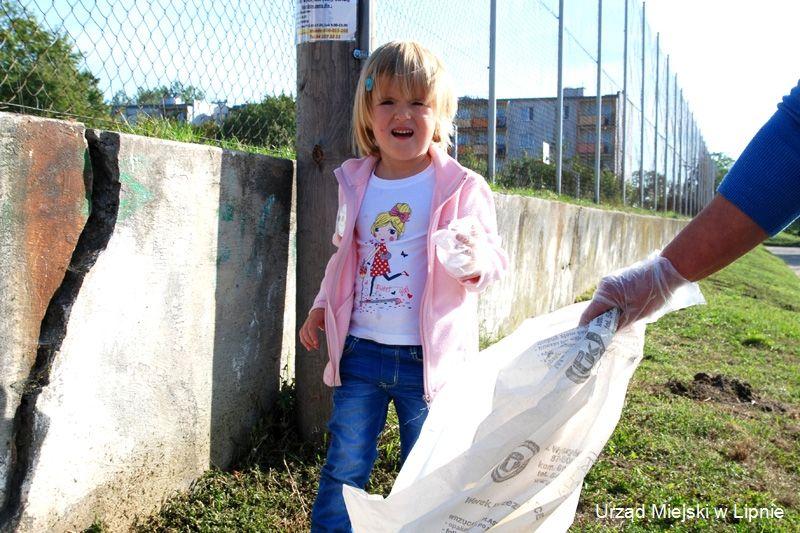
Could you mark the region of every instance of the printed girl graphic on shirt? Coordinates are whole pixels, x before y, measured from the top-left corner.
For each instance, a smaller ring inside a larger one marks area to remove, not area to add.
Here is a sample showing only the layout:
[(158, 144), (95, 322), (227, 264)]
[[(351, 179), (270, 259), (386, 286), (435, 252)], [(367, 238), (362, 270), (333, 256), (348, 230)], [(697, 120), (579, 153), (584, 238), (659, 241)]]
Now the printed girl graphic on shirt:
[(402, 235), (405, 229), (405, 225), (411, 217), (411, 207), (405, 203), (397, 203), (390, 211), (378, 213), (372, 225), (370, 231), (373, 238), (370, 241), (374, 248), (373, 252), (362, 261), (359, 274), (364, 277), (368, 272), (371, 279), (369, 296), (373, 296), (375, 281), (378, 277), (382, 277), (386, 280), (390, 281), (404, 275), (408, 276), (407, 271), (391, 274), (391, 267), (389, 262), (392, 256), (387, 247), (387, 243), (398, 240)]

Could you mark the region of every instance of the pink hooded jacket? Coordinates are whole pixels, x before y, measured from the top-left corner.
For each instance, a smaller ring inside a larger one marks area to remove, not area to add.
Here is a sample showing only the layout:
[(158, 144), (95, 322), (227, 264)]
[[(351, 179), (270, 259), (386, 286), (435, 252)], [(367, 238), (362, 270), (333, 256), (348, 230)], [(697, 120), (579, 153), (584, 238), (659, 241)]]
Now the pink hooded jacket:
[[(446, 382), (447, 377), (478, 349), (477, 293), (502, 276), (507, 267), (508, 257), (501, 247), (497, 231), (495, 209), (491, 191), (482, 177), (464, 167), (433, 144), (429, 151), (435, 169), (435, 181), (428, 234), (427, 250), (428, 254), (427, 279), (421, 300), (420, 325), (423, 353), (425, 400), (430, 402)], [(318, 295), (312, 307), (325, 309), (325, 324), (329, 361), (324, 371), (323, 380), (329, 386), (340, 386), (339, 363), (349, 327), (354, 298), (354, 287), (357, 268), (357, 245), (355, 241), (355, 223), (366, 189), (367, 183), (377, 162), (375, 157), (347, 160), (334, 172), (339, 184), (339, 208), (333, 242), (338, 249), (328, 262)], [(487, 268), (476, 281), (460, 282), (449, 275), (437, 258), (431, 236), (435, 230), (447, 227), (450, 221), (468, 216), (475, 215), (486, 231), (489, 250), (484, 250), (489, 258)]]

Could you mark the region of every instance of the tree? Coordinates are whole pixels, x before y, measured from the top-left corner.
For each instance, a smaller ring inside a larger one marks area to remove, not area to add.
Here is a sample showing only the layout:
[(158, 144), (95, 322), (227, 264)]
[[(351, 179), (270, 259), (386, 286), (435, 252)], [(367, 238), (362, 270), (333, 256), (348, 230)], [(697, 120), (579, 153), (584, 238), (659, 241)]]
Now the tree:
[(103, 101), (103, 96), (98, 86), (99, 80), (89, 72), (80, 69), (81, 56), (73, 48), (66, 36), (42, 28), (34, 17), (17, 4), (1, 0), (0, 11), (4, 15), (0, 22), (0, 101), (25, 108), (10, 107), (14, 111), (43, 114), (50, 112), (64, 113), (86, 117), (93, 117), (107, 114), (107, 108)]
[(221, 129), (222, 138), (234, 138), (246, 144), (276, 148), (294, 146), (296, 127), (295, 123), (296, 107), (295, 101), (291, 96), (282, 95), (278, 96), (267, 96), (260, 103), (244, 105), (233, 109), (223, 123)]
[(123, 106), (131, 104), (133, 100), (122, 90), (120, 90), (115, 93), (110, 102), (110, 105), (113, 107)]
[(458, 160), (461, 165), (474, 171), (483, 176), (487, 176), (488, 170), (487, 161), (485, 157), (480, 157), (473, 153), (473, 151), (467, 147), (460, 147)]
[(202, 100), (206, 97), (204, 91), (192, 85), (185, 85), (179, 81), (173, 81), (169, 86), (163, 85), (152, 88), (139, 87), (136, 94), (130, 98), (124, 90), (117, 91), (111, 101), (111, 106), (138, 105), (154, 104), (158, 105), (163, 103), (164, 99), (171, 98), (179, 98), (184, 102), (190, 103), (196, 100)]
[(525, 156), (507, 161), (498, 175), (498, 182), (504, 186), (514, 188), (530, 188), (542, 190), (544, 189), (554, 191), (555, 189), (555, 167), (535, 158)]
[(165, 98), (177, 97), (181, 98), (183, 102), (192, 102), (196, 100), (202, 100), (206, 97), (204, 91), (192, 85), (185, 85), (179, 81), (174, 81), (168, 86), (163, 85), (152, 89), (142, 88), (138, 88), (137, 93), (132, 102), (139, 105), (148, 104), (161, 104)]
[[(529, 156), (524, 156), (506, 162), (498, 178), (499, 183), (507, 187), (517, 187), (556, 191), (556, 171), (555, 166)], [(575, 196), (580, 188), (580, 198), (594, 200), (595, 175), (594, 168), (575, 158), (565, 161), (564, 170), (562, 174), (562, 194)], [(621, 202), (621, 187), (619, 178), (612, 172), (603, 168), (601, 172), (600, 189), (601, 203), (617, 204)]]
[(714, 152), (709, 155), (715, 165), (715, 180), (714, 185), (715, 191), (736, 160), (721, 152)]

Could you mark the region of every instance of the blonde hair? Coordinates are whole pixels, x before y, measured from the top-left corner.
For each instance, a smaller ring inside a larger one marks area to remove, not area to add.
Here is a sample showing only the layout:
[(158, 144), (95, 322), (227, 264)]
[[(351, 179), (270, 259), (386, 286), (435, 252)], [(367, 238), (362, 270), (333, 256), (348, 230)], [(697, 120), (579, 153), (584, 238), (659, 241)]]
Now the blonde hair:
[[(372, 99), (379, 97), (382, 84), (389, 82), (399, 83), (400, 89), (405, 97), (415, 97), (424, 94), (427, 102), (433, 108), (436, 119), (432, 143), (445, 150), (451, 145), (450, 137), (453, 133), (453, 120), (457, 107), (457, 101), (450, 79), (441, 61), (431, 52), (415, 41), (392, 41), (381, 46), (371, 53), (361, 72), (357, 86), (353, 112), (353, 137), (354, 147), (360, 155), (380, 155), (372, 127), (373, 120), (371, 107)], [(371, 79), (371, 90), (367, 90), (367, 79)]]
[(377, 215), (371, 227), (371, 233), (373, 237), (377, 229), (386, 225), (387, 224), (391, 224), (398, 233), (398, 238), (403, 234), (406, 221), (410, 218), (411, 212), (411, 207), (406, 203), (397, 203), (389, 212), (382, 212)]

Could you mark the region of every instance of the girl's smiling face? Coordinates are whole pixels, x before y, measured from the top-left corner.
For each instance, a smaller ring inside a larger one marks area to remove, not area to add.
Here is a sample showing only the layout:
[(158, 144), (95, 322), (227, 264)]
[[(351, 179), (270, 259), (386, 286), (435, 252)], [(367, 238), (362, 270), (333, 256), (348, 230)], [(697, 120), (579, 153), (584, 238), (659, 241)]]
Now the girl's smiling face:
[(375, 238), (382, 242), (391, 242), (397, 240), (398, 237), (397, 232), (394, 227), (390, 223), (385, 225), (377, 228), (373, 234)]
[(428, 151), (432, 140), (436, 124), (435, 113), (425, 94), (414, 94), (406, 95), (398, 84), (384, 77), (372, 98), (372, 128), (375, 139), (380, 151), (379, 176), (385, 179), (394, 179), (408, 177), (424, 170), (429, 163)]

